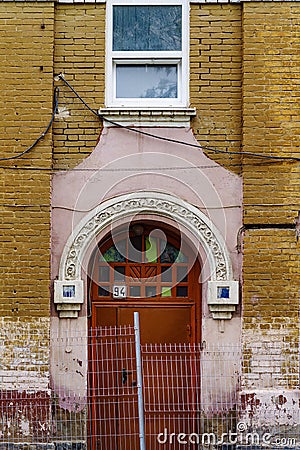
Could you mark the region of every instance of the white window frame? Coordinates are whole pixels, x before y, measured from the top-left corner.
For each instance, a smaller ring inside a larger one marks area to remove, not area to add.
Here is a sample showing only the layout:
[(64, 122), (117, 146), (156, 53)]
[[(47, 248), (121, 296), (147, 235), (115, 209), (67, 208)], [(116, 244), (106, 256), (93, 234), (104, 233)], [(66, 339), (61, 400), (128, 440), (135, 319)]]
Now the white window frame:
[[(106, 107), (119, 108), (140, 108), (144, 109), (183, 108), (187, 108), (189, 100), (189, 0), (107, 0), (106, 19), (106, 78), (105, 99)], [(131, 5), (138, 6), (156, 6), (173, 5), (182, 7), (182, 51), (112, 51), (113, 39), (113, 6), (127, 6)], [(177, 98), (116, 98), (116, 67), (118, 63), (121, 64), (173, 64), (177, 64)]]

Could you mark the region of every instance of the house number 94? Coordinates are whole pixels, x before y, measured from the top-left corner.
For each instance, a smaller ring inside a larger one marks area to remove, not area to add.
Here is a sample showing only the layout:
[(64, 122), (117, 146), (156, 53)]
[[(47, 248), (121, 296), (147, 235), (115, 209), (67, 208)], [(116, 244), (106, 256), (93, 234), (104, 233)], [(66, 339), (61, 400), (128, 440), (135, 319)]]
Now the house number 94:
[(122, 298), (126, 298), (127, 291), (126, 286), (122, 285), (117, 285), (113, 286), (113, 298), (118, 298), (118, 299)]

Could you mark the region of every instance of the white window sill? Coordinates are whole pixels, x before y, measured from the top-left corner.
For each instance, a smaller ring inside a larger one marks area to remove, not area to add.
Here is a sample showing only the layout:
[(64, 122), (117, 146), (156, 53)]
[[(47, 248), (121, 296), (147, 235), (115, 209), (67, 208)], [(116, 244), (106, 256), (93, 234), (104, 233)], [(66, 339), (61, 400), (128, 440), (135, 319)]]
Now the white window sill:
[(190, 119), (196, 115), (196, 108), (135, 108), (113, 107), (111, 108), (101, 108), (98, 113), (109, 120), (108, 121), (104, 120), (104, 126), (107, 127), (115, 126), (111, 121), (117, 124), (136, 127), (140, 126), (177, 127), (190, 127)]

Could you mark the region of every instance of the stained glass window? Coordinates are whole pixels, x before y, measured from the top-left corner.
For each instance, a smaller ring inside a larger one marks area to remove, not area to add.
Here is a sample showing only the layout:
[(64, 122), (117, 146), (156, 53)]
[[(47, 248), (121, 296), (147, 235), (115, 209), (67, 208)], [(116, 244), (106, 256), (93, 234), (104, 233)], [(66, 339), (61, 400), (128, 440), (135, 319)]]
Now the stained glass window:
[(101, 259), (107, 262), (125, 262), (125, 254), (126, 256), (125, 249), (125, 241), (123, 241), (118, 244), (118, 248), (114, 245), (107, 250), (100, 259)]
[(162, 250), (161, 257), (161, 262), (164, 263), (187, 262), (187, 259), (183, 253), (169, 243), (163, 242), (165, 241), (161, 241), (161, 252)]
[(115, 240), (113, 244), (108, 249), (107, 246), (102, 256), (98, 251), (95, 255), (98, 259), (98, 266), (95, 267), (95, 271), (98, 297), (109, 297), (116, 287), (126, 287), (126, 290), (128, 298), (138, 298), (142, 299), (157, 298), (188, 297), (188, 269), (187, 258), (183, 252), (175, 245), (169, 241), (162, 239), (160, 233), (155, 234), (156, 228), (140, 226), (143, 231), (137, 234), (134, 229), (130, 232), (130, 236), (125, 239)]
[(157, 262), (157, 241), (155, 238), (151, 238), (148, 236), (146, 236), (145, 239), (145, 249), (146, 253), (145, 256), (145, 260), (148, 262)]
[[(130, 237), (128, 245), (128, 255), (126, 251), (126, 241), (124, 240), (115, 245), (113, 245), (100, 257), (100, 261), (113, 262), (126, 262), (126, 258), (127, 256), (129, 261), (138, 262), (158, 262), (158, 255), (157, 240), (148, 236), (145, 237), (145, 244), (142, 243), (143, 237), (141, 236)], [(187, 263), (187, 257), (178, 249), (168, 242), (159, 239), (160, 257), (160, 263)], [(143, 245), (145, 246), (145, 250), (143, 250)], [(104, 273), (100, 276), (103, 277)]]

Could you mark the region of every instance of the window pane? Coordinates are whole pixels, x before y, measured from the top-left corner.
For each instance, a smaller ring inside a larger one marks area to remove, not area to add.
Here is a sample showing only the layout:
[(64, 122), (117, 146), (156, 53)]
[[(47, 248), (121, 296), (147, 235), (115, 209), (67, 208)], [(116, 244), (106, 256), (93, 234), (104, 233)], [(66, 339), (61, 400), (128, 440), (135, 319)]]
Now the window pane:
[(156, 295), (156, 286), (146, 286), (146, 297), (155, 297)]
[(187, 274), (188, 272), (188, 267), (186, 266), (178, 266), (177, 269), (177, 282), (187, 282), (188, 280)]
[(103, 296), (105, 297), (110, 295), (110, 294), (108, 290), (105, 289), (107, 288), (100, 286), (98, 286), (98, 296)]
[(117, 65), (116, 70), (116, 94), (117, 98), (177, 98), (177, 65)]
[(130, 297), (140, 297), (141, 293), (140, 291), (140, 287), (138, 286), (130, 286)]
[(188, 295), (188, 287), (186, 286), (177, 286), (176, 289), (176, 296), (179, 297), (187, 297)]
[(161, 281), (164, 282), (172, 282), (172, 266), (162, 266), (161, 269)]
[(171, 286), (169, 287), (162, 287), (161, 296), (164, 297), (171, 297), (171, 291), (172, 293), (171, 288), (172, 290)]
[(99, 269), (99, 281), (109, 281), (110, 277), (110, 270), (109, 266), (100, 266)]
[(113, 6), (113, 50), (118, 51), (181, 51), (182, 21), (182, 17), (181, 6)]
[(117, 245), (118, 248), (114, 245), (108, 249), (100, 259), (100, 261), (103, 260), (107, 262), (125, 262), (125, 248), (126, 242), (124, 241), (120, 241)]
[(115, 266), (114, 269), (114, 281), (124, 281), (125, 279), (125, 266)]

